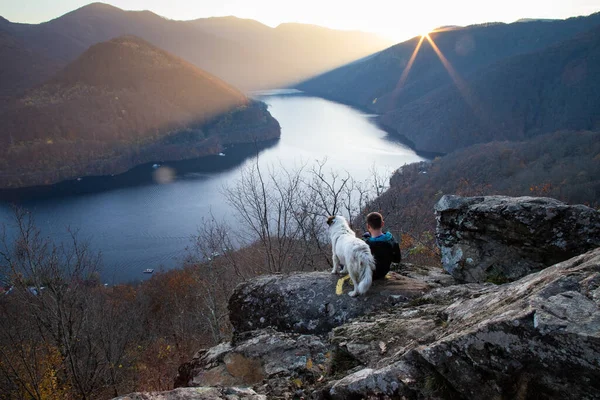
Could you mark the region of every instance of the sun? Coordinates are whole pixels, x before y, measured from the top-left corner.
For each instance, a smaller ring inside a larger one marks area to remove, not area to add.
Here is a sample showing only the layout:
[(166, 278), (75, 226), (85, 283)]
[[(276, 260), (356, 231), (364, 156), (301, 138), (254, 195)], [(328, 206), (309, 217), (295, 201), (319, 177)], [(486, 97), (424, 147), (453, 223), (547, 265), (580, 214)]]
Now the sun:
[(420, 36), (425, 39), (427, 39), (433, 33), (441, 31), (437, 28), (435, 29), (431, 29), (423, 30)]

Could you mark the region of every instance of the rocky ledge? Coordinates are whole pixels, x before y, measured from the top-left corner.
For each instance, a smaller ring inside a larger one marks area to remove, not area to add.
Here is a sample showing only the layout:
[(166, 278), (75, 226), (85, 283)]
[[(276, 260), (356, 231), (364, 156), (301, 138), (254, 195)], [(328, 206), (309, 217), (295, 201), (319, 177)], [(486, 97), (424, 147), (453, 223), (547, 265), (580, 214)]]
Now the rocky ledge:
[(360, 317), (334, 328), (326, 335), (310, 335), (266, 329), (249, 331), (236, 336), (233, 341), (199, 352), (191, 362), (182, 366), (176, 384), (184, 386), (211, 386), (246, 385), (271, 398), (357, 399), (361, 398), (456, 399), (562, 398), (567, 399), (600, 398), (600, 248), (505, 285), (483, 284), (454, 285), (432, 289), (422, 296)]
[[(230, 320), (236, 332), (241, 332), (268, 327), (272, 327), (282, 332), (321, 334), (327, 333), (333, 328), (359, 316), (419, 297), (444, 282), (449, 282), (451, 277), (440, 274), (437, 278), (433, 275), (427, 280), (411, 278), (399, 275), (391, 275), (385, 280), (375, 281), (367, 294), (356, 299), (350, 298), (347, 294), (351, 289), (351, 281), (328, 272), (312, 272), (299, 274), (262, 276), (238, 285), (229, 301)], [(430, 276), (428, 270), (424, 275)]]
[(584, 205), (568, 205), (557, 200), (548, 198), (492, 196), (476, 197), (443, 196), (435, 206), (435, 210), (438, 223), (436, 235), (441, 251), (443, 266), (456, 279), (463, 282), (486, 282), (503, 283), (517, 279), (600, 246), (600, 212)]
[[(222, 391), (242, 387), (251, 388), (257, 396), (286, 399), (479, 399), (483, 398), (504, 399), (600, 399), (600, 247), (509, 283), (474, 283), (458, 284), (440, 268), (427, 268), (404, 264), (384, 282), (374, 285), (368, 296), (355, 298), (346, 297), (347, 284), (326, 273), (265, 276), (240, 284), (230, 301), (230, 318), (236, 330), (231, 341), (198, 352), (191, 361), (181, 366), (175, 384), (182, 387), (219, 388), (215, 398), (234, 398)], [(194, 392), (177, 390), (158, 394), (164, 397), (129, 397), (133, 399), (203, 399), (207, 397), (180, 397)], [(470, 203), (493, 206), (510, 199), (485, 199)], [(520, 224), (505, 224), (504, 234), (511, 238)], [(536, 239), (522, 232), (525, 243)], [(494, 217), (486, 225), (482, 219), (480, 227), (499, 222)], [(588, 229), (595, 229), (593, 212)], [(459, 223), (469, 227), (468, 215)], [(513, 252), (506, 252), (506, 258), (515, 260)], [(539, 231), (532, 228), (530, 235), (538, 235)], [(587, 229), (582, 222), (579, 230)]]
[[(365, 367), (338, 380), (330, 382), (321, 393), (322, 397), (338, 399), (357, 398), (370, 395), (403, 396), (416, 399), (439, 398), (479, 399), (483, 398), (506, 399), (560, 398), (567, 399), (600, 398), (600, 250), (595, 250), (511, 283), (498, 286), (491, 284), (473, 284), (436, 289), (420, 299), (420, 305), (400, 307), (391, 314), (360, 320), (334, 330), (333, 343), (342, 341), (352, 355), (361, 359)], [(376, 338), (389, 348), (392, 342), (394, 349), (378, 356), (364, 352), (372, 343), (369, 337)], [(397, 325), (391, 332), (388, 327)]]

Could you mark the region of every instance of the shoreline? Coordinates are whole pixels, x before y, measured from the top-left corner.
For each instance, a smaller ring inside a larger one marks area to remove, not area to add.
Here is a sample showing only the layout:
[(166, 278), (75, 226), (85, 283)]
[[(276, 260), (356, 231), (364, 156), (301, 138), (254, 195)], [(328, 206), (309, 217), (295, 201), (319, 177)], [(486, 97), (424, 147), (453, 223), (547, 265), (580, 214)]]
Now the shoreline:
[(277, 96), (308, 96), (320, 98), (345, 105), (363, 113), (375, 115), (373, 119), (377, 126), (395, 139), (400, 143), (407, 146), (418, 155), (429, 160), (432, 160), (437, 157), (443, 157), (448, 153), (441, 153), (418, 149), (412, 141), (393, 128), (385, 124), (380, 121), (381, 114), (378, 114), (372, 110), (360, 105), (340, 100), (330, 96), (313, 94), (291, 87), (287, 89), (298, 91), (297, 92), (283, 93)]
[[(38, 185), (10, 188), (0, 188), (0, 201), (14, 203), (40, 198), (51, 198), (63, 196), (67, 193), (75, 196), (102, 192), (110, 190), (156, 183), (149, 173), (144, 177), (142, 171), (153, 171), (152, 166), (158, 164), (173, 168), (179, 173), (194, 172), (185, 166), (179, 171), (180, 167), (186, 164), (191, 165), (213, 160), (220, 165), (223, 157), (219, 157), (220, 153), (235, 147), (248, 149), (255, 148), (256, 154), (274, 145), (280, 138), (270, 138), (256, 142), (243, 142), (226, 145), (218, 151), (198, 157), (178, 159), (171, 159), (153, 160), (133, 166), (125, 171), (109, 175), (108, 174), (83, 176), (78, 178), (68, 179), (46, 185)], [(316, 97), (348, 106), (362, 113), (375, 115), (369, 119), (373, 120), (376, 126), (387, 133), (391, 139), (406, 146), (412, 150), (419, 156), (431, 161), (436, 157), (445, 155), (445, 153), (430, 152), (417, 149), (414, 143), (391, 127), (384, 124), (380, 121), (379, 115), (365, 107), (337, 100), (328, 96), (315, 95), (295, 89), (274, 89), (282, 92), (269, 94), (248, 94), (249, 97), (260, 101), (259, 98), (271, 95), (283, 97)], [(136, 179), (132, 180), (133, 175)]]
[[(67, 150), (79, 156), (52, 168), (43, 167), (33, 162), (26, 168), (12, 172), (6, 168), (0, 172), (0, 200), (13, 199), (21, 197), (20, 193), (35, 193), (69, 182), (119, 176), (137, 168), (150, 164), (191, 160), (218, 155), (225, 149), (236, 145), (268, 142), (280, 138), (281, 132), (279, 122), (272, 117), (264, 103), (257, 101), (250, 101), (246, 107), (239, 107), (217, 116), (199, 125), (190, 125), (171, 132), (166, 131), (146, 143), (129, 145), (129, 143), (111, 142), (104, 143), (109, 150), (83, 147), (84, 152), (80, 154), (81, 146), (86, 146), (86, 139), (66, 144)], [(53, 166), (60, 155), (49, 153), (44, 160), (49, 160)], [(31, 147), (25, 151), (34, 152), (37, 148)], [(5, 165), (10, 165), (10, 158)]]
[[(77, 196), (104, 192), (110, 190), (147, 185), (156, 183), (153, 177), (154, 165), (158, 164), (165, 167), (171, 168), (176, 171), (175, 177), (188, 173), (199, 172), (211, 172), (228, 170), (236, 167), (251, 157), (277, 144), (279, 138), (254, 142), (246, 142), (227, 145), (218, 152), (188, 159), (156, 160), (136, 165), (121, 173), (106, 175), (91, 175), (73, 179), (69, 179), (47, 185), (38, 185), (16, 188), (0, 188), (0, 201), (14, 204), (34, 200), (40, 198), (57, 198), (66, 195)], [(226, 152), (225, 157), (219, 156), (221, 152)]]

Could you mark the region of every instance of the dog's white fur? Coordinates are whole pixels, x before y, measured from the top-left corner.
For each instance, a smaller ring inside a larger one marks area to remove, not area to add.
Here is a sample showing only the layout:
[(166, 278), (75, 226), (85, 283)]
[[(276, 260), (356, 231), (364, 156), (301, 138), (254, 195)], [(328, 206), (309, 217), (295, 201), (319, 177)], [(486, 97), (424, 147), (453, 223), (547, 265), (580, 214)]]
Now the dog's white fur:
[[(333, 268), (331, 273), (334, 274), (347, 271), (354, 285), (354, 290), (348, 294), (353, 297), (364, 294), (368, 291), (372, 283), (372, 274), (375, 269), (375, 261), (367, 244), (356, 236), (343, 216), (333, 216), (328, 218), (329, 231), (332, 244), (333, 256)], [(340, 265), (345, 266), (345, 271), (340, 271)]]

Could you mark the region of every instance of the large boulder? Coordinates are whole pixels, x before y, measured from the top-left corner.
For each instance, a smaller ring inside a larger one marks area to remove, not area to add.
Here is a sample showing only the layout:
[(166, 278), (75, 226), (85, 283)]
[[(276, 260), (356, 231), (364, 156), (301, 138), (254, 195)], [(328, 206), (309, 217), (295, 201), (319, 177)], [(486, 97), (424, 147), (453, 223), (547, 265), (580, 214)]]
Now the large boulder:
[(269, 327), (273, 327), (278, 331), (317, 334), (328, 333), (332, 328), (339, 326), (359, 316), (419, 297), (431, 289), (431, 285), (419, 280), (397, 275), (382, 281), (375, 281), (367, 295), (354, 298), (347, 295), (351, 288), (349, 280), (338, 275), (333, 275), (327, 272), (314, 272), (283, 275), (273, 275), (263, 276), (241, 283), (235, 290), (229, 301), (229, 316), (236, 333)]
[(194, 388), (181, 388), (169, 391), (159, 392), (143, 392), (133, 393), (115, 398), (112, 400), (267, 400), (266, 396), (257, 394), (254, 390), (247, 388), (240, 388), (236, 387), (228, 388), (202, 387)]
[[(325, 398), (342, 399), (376, 397), (424, 399), (437, 398), (479, 399), (483, 398), (504, 399), (521, 398), (600, 399), (600, 248), (505, 285), (481, 284), (460, 285), (432, 290), (416, 302), (399, 307), (380, 321), (371, 317), (363, 317), (333, 331), (333, 340), (364, 360), (365, 368), (350, 373), (338, 380), (329, 382), (322, 394)], [(369, 346), (374, 341), (384, 342), (380, 356), (375, 356)], [(395, 335), (398, 343), (388, 343)], [(399, 320), (395, 326), (390, 324), (394, 319)]]
[(437, 240), (441, 250), (443, 267), (457, 280), (465, 282), (482, 282), (487, 281), (497, 283), (512, 281), (600, 246), (600, 212), (582, 205), (568, 205), (556, 200), (547, 198), (491, 196), (466, 198), (446, 195), (442, 197), (435, 207), (437, 219)]

